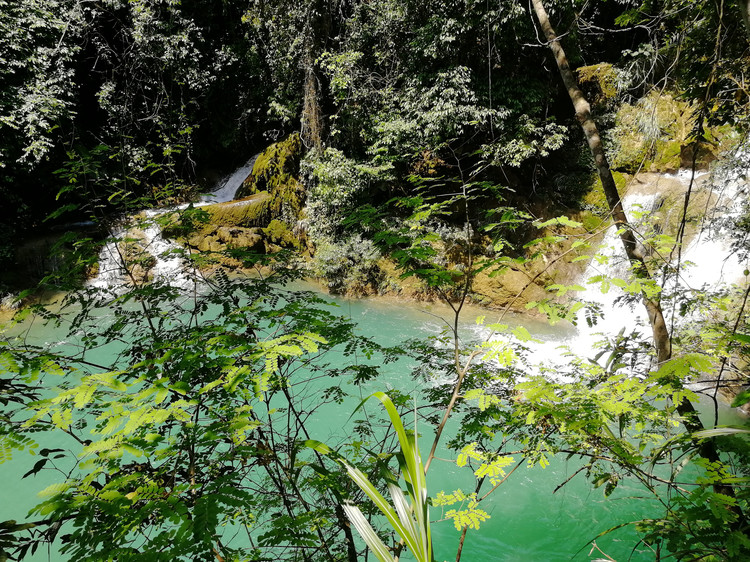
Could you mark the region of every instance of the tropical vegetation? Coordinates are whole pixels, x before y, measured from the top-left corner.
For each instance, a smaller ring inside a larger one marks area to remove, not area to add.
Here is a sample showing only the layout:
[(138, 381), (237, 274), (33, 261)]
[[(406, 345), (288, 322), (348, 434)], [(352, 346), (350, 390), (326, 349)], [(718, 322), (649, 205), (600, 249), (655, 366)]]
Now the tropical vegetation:
[[(700, 194), (695, 173), (710, 169), (715, 182), (746, 178), (750, 111), (750, 5), (747, 1), (611, 0), (602, 2), (350, 0), (0, 0), (0, 290), (9, 313), (0, 344), (0, 470), (31, 454), (34, 465), (17, 480), (56, 473), (33, 510), (0, 523), (0, 560), (29, 559), (52, 547), (51, 560), (261, 560), (460, 559), (468, 537), (493, 516), (487, 506), (519, 468), (575, 459), (574, 475), (608, 496), (635, 485), (649, 513), (626, 522), (631, 559), (746, 560), (750, 555), (748, 428), (719, 426), (713, 415), (722, 400), (736, 407), (747, 406), (748, 284), (684, 288), (682, 255), (712, 195)], [(556, 367), (535, 364), (533, 334), (510, 319), (510, 310), (563, 323), (600, 323), (602, 307), (575, 298), (582, 264), (608, 259), (596, 246), (613, 223), (628, 267), (590, 280), (605, 292), (619, 290), (621, 305), (645, 309), (648, 328), (624, 324), (584, 357), (567, 348)], [(387, 293), (446, 304), (444, 332), (390, 346), (364, 335), (320, 295), (297, 284), (301, 277), (316, 278), (329, 292), (357, 296)], [(689, 170), (688, 190), (672, 196), (672, 215), (624, 212), (622, 198), (641, 173)], [(199, 196), (255, 153), (252, 171), (229, 203), (198, 205)], [(446, 450), (452, 466), (471, 470), (473, 489), (433, 490), (428, 484)], [(748, 211), (718, 216), (737, 253), (747, 257)], [(469, 304), (487, 305), (483, 341), (467, 340), (460, 329)], [(452, 552), (433, 549), (435, 519), (451, 520), (456, 534)], [(582, 541), (598, 559), (614, 559), (596, 541), (624, 530), (604, 527)], [(145, 233), (157, 226), (164, 240), (158, 252)], [(326, 436), (310, 433), (321, 419), (333, 424)], [(412, 387), (393, 384), (393, 372), (419, 382)], [(55, 340), (36, 340), (39, 323)], [(167, 275), (160, 266), (166, 259), (180, 266)]]

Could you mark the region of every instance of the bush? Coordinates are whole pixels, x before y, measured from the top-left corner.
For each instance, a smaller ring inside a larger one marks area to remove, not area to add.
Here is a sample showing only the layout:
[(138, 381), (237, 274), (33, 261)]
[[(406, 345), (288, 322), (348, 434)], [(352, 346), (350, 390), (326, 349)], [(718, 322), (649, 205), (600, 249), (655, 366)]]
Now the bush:
[(338, 243), (328, 240), (319, 243), (311, 265), (314, 275), (324, 280), (330, 292), (336, 294), (346, 294), (354, 296), (361, 296), (376, 293), (384, 276), (378, 265), (378, 261), (382, 256), (371, 240), (362, 238), (358, 233), (342, 242)]

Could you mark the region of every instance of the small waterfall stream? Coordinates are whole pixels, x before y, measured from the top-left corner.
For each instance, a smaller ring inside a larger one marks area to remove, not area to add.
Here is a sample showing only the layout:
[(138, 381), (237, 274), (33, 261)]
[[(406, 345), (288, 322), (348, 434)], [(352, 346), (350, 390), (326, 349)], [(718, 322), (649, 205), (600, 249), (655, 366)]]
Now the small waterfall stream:
[[(125, 264), (130, 258), (128, 248), (142, 254), (139, 261), (152, 262), (147, 268), (136, 266), (132, 269), (140, 276), (150, 276), (153, 280), (179, 287), (186, 287), (189, 282), (184, 276), (185, 264), (180, 255), (185, 251), (181, 246), (163, 237), (157, 218), (171, 211), (186, 209), (189, 204), (184, 204), (173, 208), (146, 210), (127, 220), (127, 224), (115, 229), (110, 240), (102, 248), (99, 255), (99, 270), (96, 276), (88, 282), (90, 287), (117, 292), (129, 282)], [(193, 206), (198, 207), (232, 201), (237, 190), (250, 174), (258, 155), (254, 155), (250, 160), (218, 182), (213, 191), (201, 197)], [(149, 256), (142, 256), (145, 251)]]
[(237, 191), (240, 186), (251, 174), (255, 163), (259, 155), (257, 154), (243, 165), (217, 183), (216, 188), (210, 193), (202, 196), (201, 201), (198, 205), (202, 204), (225, 203), (233, 200)]

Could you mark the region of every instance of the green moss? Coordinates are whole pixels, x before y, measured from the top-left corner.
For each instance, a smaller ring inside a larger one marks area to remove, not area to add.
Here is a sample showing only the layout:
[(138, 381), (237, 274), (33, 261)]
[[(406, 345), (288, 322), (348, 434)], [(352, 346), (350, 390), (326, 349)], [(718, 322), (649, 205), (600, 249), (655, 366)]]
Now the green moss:
[(209, 213), (202, 207), (189, 207), (180, 211), (163, 214), (156, 219), (161, 228), (162, 235), (167, 238), (176, 239), (185, 238), (193, 232), (198, 231), (204, 228), (210, 219)]
[(270, 195), (266, 192), (259, 192), (253, 196), (253, 198), (246, 201), (237, 201), (225, 204), (210, 205), (202, 208), (209, 214), (208, 228), (214, 228), (218, 226), (227, 226), (256, 227), (265, 225), (269, 220), (271, 213), (270, 211), (272, 199)]
[[(692, 165), (693, 145), (694, 107), (665, 93), (654, 91), (633, 105), (623, 104), (617, 112), (615, 126), (611, 133), (614, 145), (611, 161), (612, 168), (631, 173), (641, 171), (668, 172)], [(696, 162), (699, 168), (706, 168), (722, 149), (722, 140), (731, 137), (731, 130), (726, 127), (713, 127), (705, 130), (706, 142), (701, 143)]]
[(586, 231), (592, 232), (598, 230), (602, 225), (604, 221), (601, 217), (595, 214), (590, 211), (581, 211), (579, 219)]
[[(597, 174), (592, 174), (591, 179), (590, 187), (588, 191), (582, 199), (583, 208), (596, 214), (605, 215), (609, 213), (609, 207), (603, 189), (601, 180)], [(617, 171), (612, 171), (612, 175), (616, 185), (618, 192), (622, 195), (626, 186), (628, 179), (626, 175)]]
[(598, 104), (607, 104), (613, 102), (617, 95), (617, 78), (616, 71), (612, 65), (608, 63), (601, 63), (601, 64), (579, 67), (576, 71), (580, 87), (584, 90), (586, 96), (591, 103)]
[(668, 140), (657, 143), (655, 149), (655, 156), (650, 164), (648, 170), (656, 172), (669, 172), (678, 170), (681, 166), (681, 161), (682, 145), (680, 141), (676, 140)]
[(243, 183), (236, 195), (237, 199), (244, 198), (260, 192), (266, 192), (271, 195), (268, 207), (271, 217), (276, 218), (285, 217), (289, 219), (294, 219), (298, 218), (304, 205), (305, 196), (303, 187), (298, 178), (302, 146), (299, 134), (295, 133), (286, 139), (271, 145), (256, 159), (251, 176)]
[(285, 223), (274, 218), (263, 231), (267, 239), (272, 243), (283, 247), (300, 249), (300, 245), (299, 241)]

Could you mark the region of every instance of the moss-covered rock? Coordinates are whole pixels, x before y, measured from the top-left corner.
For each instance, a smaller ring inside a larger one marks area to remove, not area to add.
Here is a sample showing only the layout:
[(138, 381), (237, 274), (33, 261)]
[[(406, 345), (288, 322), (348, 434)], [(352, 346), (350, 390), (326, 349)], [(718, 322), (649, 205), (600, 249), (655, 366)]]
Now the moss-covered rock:
[[(581, 200), (584, 209), (589, 211), (596, 215), (604, 216), (609, 214), (609, 207), (603, 189), (602, 183), (598, 174), (592, 173), (590, 177), (590, 186)], [(629, 180), (630, 176), (617, 171), (612, 171), (612, 175), (617, 189), (621, 197), (624, 194), (625, 188)]]
[(280, 219), (290, 222), (299, 218), (305, 201), (304, 187), (299, 180), (299, 171), (302, 149), (302, 145), (299, 135), (295, 133), (284, 140), (271, 145), (256, 159), (252, 173), (240, 187), (235, 195), (236, 200), (262, 192), (268, 193), (270, 197), (268, 208), (272, 218)]
[(220, 252), (230, 248), (243, 248), (260, 253), (264, 251), (264, 238), (261, 228), (255, 228), (219, 226), (191, 234), (187, 239), (188, 245), (192, 248), (202, 251)]
[(282, 248), (286, 248), (301, 249), (302, 245), (299, 240), (289, 228), (286, 223), (276, 219), (273, 219), (266, 228), (263, 229), (263, 233), (269, 242)]
[(617, 71), (610, 63), (601, 63), (594, 65), (579, 67), (576, 71), (578, 81), (587, 98), (592, 104), (599, 105), (611, 105), (615, 100), (618, 94), (617, 81)]
[(264, 227), (271, 219), (271, 212), (272, 196), (267, 192), (263, 191), (241, 200), (211, 205), (203, 207), (208, 214), (208, 219), (203, 228), (220, 226), (241, 227)]
[(696, 144), (692, 138), (695, 116), (693, 106), (666, 93), (654, 91), (634, 104), (623, 104), (616, 114), (615, 126), (611, 133), (613, 143), (610, 161), (613, 168), (627, 173), (646, 172), (673, 172), (681, 168), (691, 167), (694, 156), (697, 169), (706, 169), (711, 162), (716, 159), (722, 148), (720, 139), (729, 137), (725, 128), (706, 128), (704, 140)]
[(161, 220), (163, 233), (168, 237), (187, 245), (191, 250), (211, 254), (210, 267), (218, 264), (233, 267), (240, 267), (243, 259), (237, 258), (243, 251), (251, 254), (274, 253), (286, 248), (298, 250), (304, 245), (295, 234), (305, 201), (304, 189), (298, 178), (302, 147), (299, 135), (295, 134), (282, 141), (271, 145), (256, 159), (252, 173), (238, 190), (233, 201), (192, 208), (170, 214)]
[(541, 286), (534, 282), (533, 277), (526, 272), (518, 270), (507, 270), (496, 275), (490, 275), (485, 272), (479, 273), (474, 279), (472, 284), (473, 298), (477, 303), (488, 307), (499, 308), (509, 307), (515, 310), (523, 310), (528, 302), (542, 300), (550, 296)]

